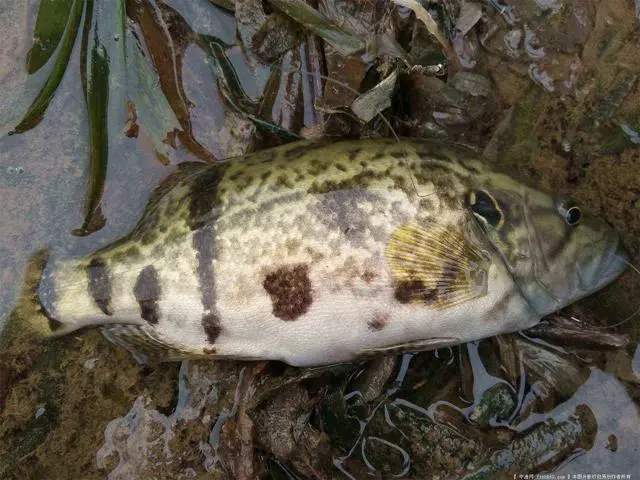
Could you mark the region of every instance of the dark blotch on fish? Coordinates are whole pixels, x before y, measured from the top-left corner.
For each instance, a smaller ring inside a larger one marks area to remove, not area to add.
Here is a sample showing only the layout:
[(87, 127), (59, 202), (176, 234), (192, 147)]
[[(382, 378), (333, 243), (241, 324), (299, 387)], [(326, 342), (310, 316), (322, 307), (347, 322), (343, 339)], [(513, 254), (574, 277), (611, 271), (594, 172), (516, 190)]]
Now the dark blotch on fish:
[(372, 283), (375, 279), (377, 277), (376, 273), (369, 270), (365, 270), (362, 275), (361, 278), (368, 284)]
[(113, 315), (110, 304), (112, 293), (112, 282), (110, 270), (102, 258), (93, 258), (87, 267), (88, 287), (89, 292), (94, 301), (104, 314), (109, 315)]
[(158, 324), (159, 314), (157, 301), (161, 298), (161, 288), (157, 271), (153, 265), (149, 265), (142, 270), (138, 276), (133, 292), (140, 307), (141, 311), (141, 317), (151, 324)]
[(294, 320), (307, 312), (313, 300), (312, 295), (311, 283), (308, 274), (308, 265), (297, 265), (293, 266), (282, 267), (266, 276), (263, 286), (271, 297), (273, 308), (273, 315), (281, 319), (288, 321)]
[(291, 148), (284, 153), (284, 157), (287, 159), (294, 159), (298, 157), (309, 153), (310, 152), (326, 147), (326, 142), (318, 141), (319, 142), (308, 143), (304, 143), (300, 145)]
[(434, 302), (437, 298), (437, 289), (428, 289), (421, 280), (406, 280), (398, 283), (395, 289), (394, 296), (401, 303), (406, 304), (418, 299), (422, 300), (426, 306)]
[(203, 308), (206, 313), (202, 317), (201, 324), (210, 344), (214, 344), (221, 331), (221, 325), (219, 317), (215, 311), (215, 281), (213, 267), (213, 260), (215, 252), (215, 240), (213, 231), (211, 226), (206, 225), (193, 234), (193, 247), (197, 254), (197, 270)]
[(214, 248), (214, 235), (211, 226), (205, 226), (193, 234), (192, 246), (197, 253), (197, 270), (203, 308), (204, 311), (212, 311), (215, 305), (215, 291), (213, 266)]
[[(217, 315), (213, 313), (208, 313), (203, 316), (201, 322), (206, 335), (208, 340), (211, 344), (215, 343), (222, 330), (221, 324), (219, 319)], [(215, 353), (215, 350), (211, 351), (213, 349), (208, 349), (207, 353)]]
[(371, 331), (379, 331), (383, 329), (387, 324), (390, 317), (389, 313), (375, 312), (373, 318), (368, 321), (368, 326)]

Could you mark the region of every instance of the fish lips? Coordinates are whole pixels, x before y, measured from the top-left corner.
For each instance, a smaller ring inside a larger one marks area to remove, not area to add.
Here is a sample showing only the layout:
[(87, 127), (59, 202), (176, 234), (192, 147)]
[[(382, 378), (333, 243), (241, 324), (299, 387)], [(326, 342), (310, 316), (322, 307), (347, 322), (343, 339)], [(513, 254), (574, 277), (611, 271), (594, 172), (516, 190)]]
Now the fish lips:
[(620, 241), (618, 235), (612, 235), (605, 250), (610, 253), (604, 255), (600, 262), (592, 262), (586, 266), (578, 264), (577, 269), (579, 284), (580, 289), (588, 294), (597, 291), (615, 280), (629, 265), (630, 256)]

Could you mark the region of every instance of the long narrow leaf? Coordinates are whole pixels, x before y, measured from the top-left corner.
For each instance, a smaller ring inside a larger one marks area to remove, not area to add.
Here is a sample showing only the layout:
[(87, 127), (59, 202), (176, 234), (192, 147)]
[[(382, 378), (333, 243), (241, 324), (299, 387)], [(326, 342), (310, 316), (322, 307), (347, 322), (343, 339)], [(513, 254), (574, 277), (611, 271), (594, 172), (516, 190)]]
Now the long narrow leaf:
[(311, 7), (301, 0), (270, 0), (270, 4), (329, 43), (345, 57), (365, 49), (365, 42), (345, 31), (328, 19), (317, 10)]
[(82, 14), (84, 4), (84, 0), (73, 0), (73, 2), (64, 33), (60, 41), (58, 56), (53, 69), (46, 82), (20, 122), (14, 129), (12, 133), (21, 133), (34, 127), (41, 121), (42, 117), (54, 95), (65, 73), (68, 63), (75, 41)]
[(163, 92), (181, 126), (181, 130), (175, 132), (185, 148), (202, 160), (213, 162), (215, 158), (195, 137), (192, 131), (190, 105), (185, 92), (182, 80), (182, 61), (186, 47), (196, 36), (190, 28), (177, 14), (173, 18), (175, 22), (181, 22), (182, 34), (173, 36), (164, 16), (172, 11), (169, 7), (155, 0), (132, 0), (130, 4), (132, 8), (127, 12), (130, 18), (138, 24), (144, 38), (145, 44), (154, 66), (159, 74), (158, 79)]
[(87, 0), (87, 6), (81, 52), (81, 79), (88, 115), (89, 139), (89, 175), (83, 225), (72, 232), (76, 235), (86, 235), (98, 230), (104, 226), (105, 220), (101, 208), (102, 197), (106, 178), (110, 147), (110, 133), (115, 130), (114, 120), (123, 123), (124, 98), (119, 87), (118, 77), (124, 77), (124, 47), (121, 40), (124, 23), (124, 0), (117, 0), (106, 2)]
[(299, 139), (300, 137), (293, 132), (265, 120), (256, 115), (258, 106), (255, 102), (251, 100), (242, 87), (233, 66), (224, 51), (224, 44), (213, 39), (213, 37), (205, 36), (201, 36), (201, 44), (208, 56), (210, 69), (217, 80), (218, 87), (221, 94), (229, 106), (253, 122), (257, 129), (279, 135), (281, 138), (289, 140)]
[(147, 133), (153, 145), (154, 150), (159, 157), (167, 158), (170, 147), (165, 141), (168, 134), (181, 128), (175, 113), (161, 88), (157, 70), (155, 70), (148, 54), (145, 54), (132, 28), (126, 29), (126, 49), (127, 97), (135, 108), (138, 123)]
[(49, 59), (56, 49), (65, 30), (74, 0), (40, 0), (38, 14), (34, 29), (33, 42), (32, 46), (27, 55), (27, 73), (32, 74), (39, 70)]

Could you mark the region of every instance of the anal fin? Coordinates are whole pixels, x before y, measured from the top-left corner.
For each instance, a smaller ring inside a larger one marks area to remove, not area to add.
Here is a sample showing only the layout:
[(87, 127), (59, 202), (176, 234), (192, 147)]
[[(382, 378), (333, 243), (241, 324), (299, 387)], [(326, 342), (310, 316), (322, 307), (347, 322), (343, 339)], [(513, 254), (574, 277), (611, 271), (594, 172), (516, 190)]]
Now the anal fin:
[(146, 363), (150, 361), (159, 362), (165, 362), (178, 361), (206, 357), (210, 357), (205, 353), (171, 344), (162, 338), (154, 328), (145, 325), (127, 324), (112, 324), (101, 328), (103, 335), (111, 342), (126, 349), (141, 363)]
[(440, 338), (433, 338), (417, 341), (391, 345), (382, 347), (363, 349), (358, 352), (358, 356), (363, 358), (384, 355), (395, 355), (407, 352), (417, 352), (433, 350), (441, 348), (453, 346), (461, 343), (460, 339), (453, 337), (442, 337)]

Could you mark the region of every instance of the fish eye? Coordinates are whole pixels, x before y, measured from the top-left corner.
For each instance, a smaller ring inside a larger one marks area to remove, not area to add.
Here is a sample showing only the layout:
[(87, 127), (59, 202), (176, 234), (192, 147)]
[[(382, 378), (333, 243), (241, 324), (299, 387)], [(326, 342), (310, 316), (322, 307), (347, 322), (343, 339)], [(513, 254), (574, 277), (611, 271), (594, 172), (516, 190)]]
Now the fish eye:
[(575, 226), (580, 222), (581, 216), (581, 211), (579, 207), (575, 206), (571, 206), (568, 210), (566, 207), (561, 209), (561, 213), (564, 217), (567, 224), (571, 226)]
[(488, 224), (496, 228), (500, 228), (504, 222), (504, 217), (502, 211), (499, 206), (497, 201), (487, 192), (483, 190), (478, 190), (469, 194), (469, 204), (470, 208), (476, 217), (480, 218)]

